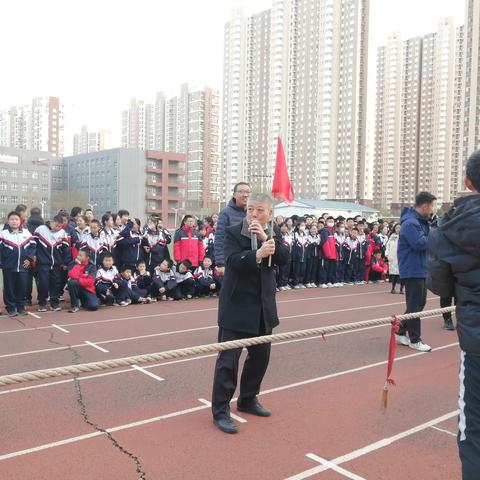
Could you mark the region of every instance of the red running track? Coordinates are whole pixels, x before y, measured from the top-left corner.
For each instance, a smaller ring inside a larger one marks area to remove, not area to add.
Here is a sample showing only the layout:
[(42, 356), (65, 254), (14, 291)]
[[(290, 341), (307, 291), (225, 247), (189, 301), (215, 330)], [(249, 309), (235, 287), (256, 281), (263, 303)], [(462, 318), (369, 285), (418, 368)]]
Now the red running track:
[[(399, 385), (391, 391), (387, 415), (380, 413), (380, 396), (386, 369), (389, 327), (378, 327), (327, 336), (326, 341), (317, 337), (274, 345), (269, 369), (263, 385), (261, 401), (273, 410), (272, 418), (263, 419), (241, 414), (237, 420), (241, 433), (230, 437), (213, 428), (208, 404), (215, 354), (150, 365), (140, 371), (133, 368), (118, 369), (80, 377), (79, 382), (66, 378), (0, 388), (1, 411), (0, 470), (2, 479), (116, 479), (286, 479), (460, 479), (455, 435), (458, 357), (457, 334), (441, 330), (441, 318), (423, 320), (423, 337), (435, 350), (425, 355), (404, 347), (399, 349), (393, 376)], [(197, 300), (105, 309), (95, 313), (48, 313), (19, 319), (0, 318), (0, 374), (112, 358), (212, 342), (216, 340), (216, 299)], [(404, 296), (387, 294), (388, 285), (370, 285), (323, 290), (317, 289), (284, 292), (278, 295), (281, 323), (278, 332), (363, 320), (402, 313)], [(438, 308), (438, 299), (431, 297), (427, 308)]]

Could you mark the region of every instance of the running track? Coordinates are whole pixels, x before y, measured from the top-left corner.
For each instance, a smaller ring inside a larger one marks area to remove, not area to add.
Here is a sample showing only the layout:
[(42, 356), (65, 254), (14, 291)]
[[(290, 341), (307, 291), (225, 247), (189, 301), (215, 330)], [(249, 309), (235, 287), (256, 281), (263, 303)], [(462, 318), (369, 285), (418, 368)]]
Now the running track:
[[(378, 327), (322, 337), (285, 342), (273, 346), (270, 367), (264, 382), (260, 400), (274, 412), (268, 420), (243, 414), (237, 419), (241, 433), (233, 436), (224, 435), (212, 426), (209, 403), (215, 354), (133, 368), (117, 369), (93, 375), (83, 375), (78, 382), (69, 377), (0, 388), (0, 478), (29, 480), (140, 479), (159, 480), (292, 479), (367, 479), (371, 480), (460, 479), (456, 440), (457, 376), (459, 353), (456, 334), (441, 330), (441, 318), (423, 320), (423, 337), (435, 350), (425, 355), (400, 346), (393, 375), (398, 386), (391, 390), (387, 414), (380, 413), (380, 398), (386, 370), (388, 327)], [(184, 302), (169, 302), (126, 308), (107, 308), (95, 313), (47, 313), (15, 319), (0, 316), (0, 374), (113, 358), (201, 344), (216, 341), (216, 299), (201, 299)], [(296, 290), (277, 294), (281, 325), (277, 332), (377, 318), (403, 312), (404, 296), (388, 294), (389, 284), (328, 289)], [(438, 298), (430, 297), (426, 308), (438, 308)]]

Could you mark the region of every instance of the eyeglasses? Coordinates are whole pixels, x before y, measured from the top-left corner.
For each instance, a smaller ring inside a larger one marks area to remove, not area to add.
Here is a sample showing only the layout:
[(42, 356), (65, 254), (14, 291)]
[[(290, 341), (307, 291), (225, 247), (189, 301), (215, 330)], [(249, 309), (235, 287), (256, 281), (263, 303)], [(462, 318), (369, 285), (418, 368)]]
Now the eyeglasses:
[(236, 193), (242, 195), (248, 195), (250, 194), (250, 190), (246, 191), (248, 190), (237, 190)]

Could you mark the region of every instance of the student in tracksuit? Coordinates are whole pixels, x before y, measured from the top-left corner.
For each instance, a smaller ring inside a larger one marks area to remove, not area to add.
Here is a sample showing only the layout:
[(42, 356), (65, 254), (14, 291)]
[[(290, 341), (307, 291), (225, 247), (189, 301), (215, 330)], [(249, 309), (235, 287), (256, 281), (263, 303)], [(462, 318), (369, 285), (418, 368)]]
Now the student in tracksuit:
[(81, 245), (81, 249), (88, 250), (89, 254), (89, 261), (98, 268), (102, 265), (103, 255), (108, 251), (106, 246), (104, 245), (102, 237), (100, 235), (100, 222), (94, 218), (90, 223), (90, 231), (88, 234), (84, 235), (83, 240)]
[(307, 287), (303, 284), (306, 270), (306, 255), (308, 243), (308, 236), (306, 232), (306, 226), (305, 221), (301, 220), (295, 229), (293, 234), (292, 255), (291, 253), (294, 289), (306, 288)]
[(213, 265), (212, 259), (206, 255), (203, 260), (201, 266), (197, 267), (193, 275), (195, 282), (195, 288), (197, 296), (217, 296), (219, 284), (218, 285), (215, 270), (212, 265)]
[(289, 228), (287, 223), (282, 223), (280, 226), (281, 239), (282, 243), (288, 250), (289, 254), (289, 258), (286, 264), (279, 267), (277, 283), (277, 287), (281, 290), (288, 290), (291, 288), (289, 285), (291, 266), (291, 259), (293, 240), (293, 236)]
[(142, 245), (147, 269), (153, 276), (154, 269), (165, 259), (170, 257), (167, 245), (171, 244), (172, 237), (168, 230), (158, 225), (158, 219), (150, 218), (147, 223), (147, 228), (142, 240)]
[(359, 243), (357, 237), (358, 233), (358, 229), (355, 227), (353, 227), (343, 245), (343, 250), (345, 282), (348, 284), (354, 284), (356, 276), (356, 272), (355, 269), (357, 265), (357, 260), (359, 247)]
[(172, 260), (166, 259), (155, 269), (152, 286), (152, 297), (158, 297), (162, 300), (180, 300), (182, 297), (182, 293), (179, 288), (175, 276), (175, 271)]
[(151, 297), (152, 289), (152, 277), (151, 273), (147, 269), (147, 265), (145, 260), (140, 260), (137, 265), (137, 269), (133, 276), (136, 284), (139, 289), (145, 292), (144, 296), (148, 303), (156, 300)]
[(104, 247), (104, 255), (109, 252), (115, 258), (115, 246), (119, 231), (115, 229), (114, 218), (112, 214), (108, 213), (103, 215), (101, 220), (102, 224), (102, 228), (100, 234), (101, 240)]
[(62, 227), (62, 217), (57, 215), (49, 224), (43, 225), (37, 228), (35, 232), (35, 237), (37, 244), (36, 255), (37, 261), (38, 291), (38, 312), (45, 312), (46, 308), (47, 298), (50, 298), (50, 303), (52, 311), (60, 311), (59, 300), (61, 284), (61, 274), (62, 270), (66, 270), (72, 259), (69, 243), (65, 230)]
[(345, 233), (345, 225), (339, 221), (334, 235), (335, 239), (335, 243), (337, 252), (337, 260), (336, 283), (340, 287), (345, 281), (345, 263), (343, 246), (348, 236)]
[(309, 232), (308, 239), (308, 244), (306, 252), (306, 270), (304, 284), (307, 288), (314, 288), (318, 285), (316, 285), (318, 274), (318, 265), (319, 263), (318, 250), (320, 243), (320, 235), (318, 234), (317, 225), (312, 225)]
[(321, 237), (321, 246), (323, 251), (325, 271), (325, 282), (328, 287), (333, 287), (336, 282), (337, 253), (334, 234), (335, 230), (334, 226), (335, 222), (333, 217), (329, 216), (327, 219), (325, 226), (320, 233)]
[(27, 287), (28, 271), (32, 266), (36, 251), (36, 242), (26, 227), (22, 229), (20, 215), (16, 212), (11, 212), (8, 216), (8, 221), (6, 227), (0, 233), (0, 256), (3, 273), (4, 289), (4, 302), (9, 316), (26, 315), (25, 304), (25, 300)]
[(97, 296), (100, 300), (101, 303), (107, 305), (126, 306), (129, 304), (125, 302), (123, 304), (119, 294), (119, 286), (116, 282), (116, 280), (119, 275), (118, 271), (114, 264), (113, 256), (109, 253), (104, 255), (102, 265), (97, 271), (95, 284), (95, 288)]
[(139, 260), (143, 259), (143, 250), (141, 246), (140, 221), (137, 219), (133, 220), (135, 221), (129, 220), (117, 239), (116, 246), (117, 256), (116, 254), (117, 265), (122, 272), (124, 266), (128, 266), (132, 273), (136, 270), (136, 266)]
[(358, 254), (357, 252), (355, 271), (356, 271), (355, 282), (357, 285), (360, 284), (365, 283), (366, 263), (367, 251), (369, 247), (369, 241), (367, 235), (364, 233), (365, 229), (365, 225), (363, 221), (357, 223), (358, 235)]
[(139, 288), (136, 284), (133, 274), (132, 267), (124, 265), (120, 271), (120, 275), (116, 278), (115, 283), (117, 283), (119, 287), (118, 299), (122, 302), (129, 304), (147, 303), (147, 298), (148, 292), (145, 290)]
[(69, 266), (67, 286), (69, 292), (71, 304), (69, 312), (74, 313), (78, 312), (80, 306), (90, 311), (94, 311), (99, 308), (99, 304), (95, 289), (96, 267), (89, 259), (89, 253), (87, 250), (79, 249), (76, 260)]
[(192, 263), (188, 260), (184, 260), (178, 264), (175, 274), (176, 281), (184, 299), (191, 299), (195, 292), (195, 281), (191, 272), (192, 268)]

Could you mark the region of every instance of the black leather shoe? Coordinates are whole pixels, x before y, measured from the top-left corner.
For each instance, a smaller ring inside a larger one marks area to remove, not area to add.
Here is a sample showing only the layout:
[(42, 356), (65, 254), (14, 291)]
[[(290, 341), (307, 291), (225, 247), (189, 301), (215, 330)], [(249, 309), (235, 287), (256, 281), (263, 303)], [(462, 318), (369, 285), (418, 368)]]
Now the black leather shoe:
[(448, 318), (444, 320), (444, 322), (443, 329), (451, 331), (455, 330), (455, 327), (451, 318)]
[(215, 419), (213, 419), (213, 422), (216, 427), (224, 433), (233, 434), (237, 433), (238, 431), (237, 427), (229, 417), (224, 417)]
[(250, 414), (262, 417), (267, 417), (271, 416), (271, 411), (264, 407), (256, 399), (252, 401), (244, 404), (237, 402), (237, 409), (239, 412), (250, 413)]

